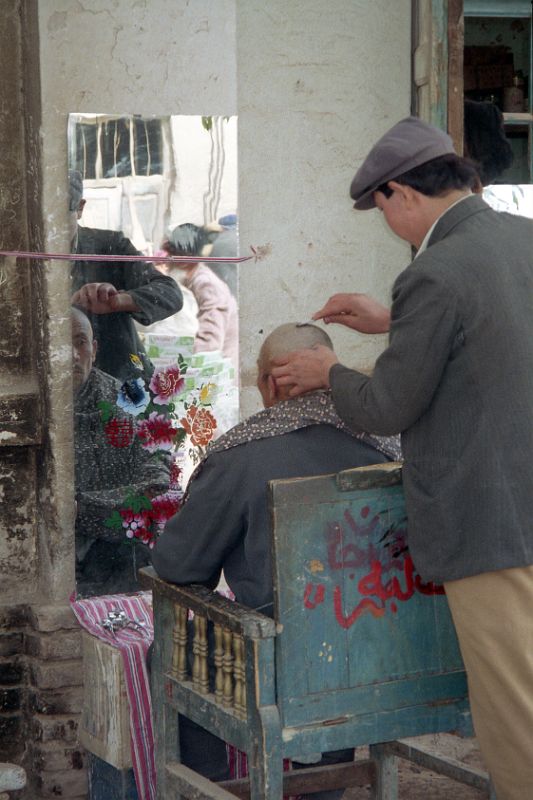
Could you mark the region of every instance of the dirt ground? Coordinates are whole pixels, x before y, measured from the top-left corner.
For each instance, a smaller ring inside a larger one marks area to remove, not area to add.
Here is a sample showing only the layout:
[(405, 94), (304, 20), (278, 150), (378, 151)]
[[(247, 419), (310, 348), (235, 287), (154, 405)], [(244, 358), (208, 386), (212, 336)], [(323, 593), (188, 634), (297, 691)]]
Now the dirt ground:
[[(489, 797), (488, 793), (457, 782), (400, 759), (399, 764), (399, 800), (485, 800)], [(406, 740), (439, 754), (455, 759), (478, 769), (486, 770), (475, 739), (466, 739), (446, 734), (419, 737)], [(370, 800), (371, 794), (369, 787), (347, 789), (342, 800)], [(368, 757), (367, 748), (362, 748), (357, 752), (357, 756), (363, 758)]]

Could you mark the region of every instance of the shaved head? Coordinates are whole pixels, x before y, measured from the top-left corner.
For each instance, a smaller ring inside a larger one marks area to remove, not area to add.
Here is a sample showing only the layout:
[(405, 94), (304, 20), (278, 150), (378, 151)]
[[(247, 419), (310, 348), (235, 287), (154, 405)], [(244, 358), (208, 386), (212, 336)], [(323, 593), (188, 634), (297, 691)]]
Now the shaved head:
[(88, 318), (83, 312), (73, 306), (71, 309), (72, 329), (73, 378), (74, 391), (78, 392), (88, 379), (95, 360), (96, 354), (97, 344), (93, 337), (93, 332), (91, 324)]
[(264, 341), (258, 357), (258, 366), (260, 373), (269, 373), (272, 359), (286, 355), (292, 351), (311, 348), (316, 345), (324, 345), (333, 351), (333, 344), (327, 333), (320, 327), (310, 324), (299, 326), (295, 323), (287, 323), (278, 327), (271, 332)]
[(289, 397), (289, 387), (278, 387), (271, 374), (272, 360), (284, 356), (293, 351), (312, 348), (317, 345), (322, 345), (333, 351), (333, 345), (329, 336), (324, 330), (313, 324), (307, 324), (299, 326), (295, 323), (287, 323), (278, 327), (267, 336), (262, 345), (257, 362), (258, 372), (257, 387), (261, 395), (265, 407), (269, 407), (276, 403)]

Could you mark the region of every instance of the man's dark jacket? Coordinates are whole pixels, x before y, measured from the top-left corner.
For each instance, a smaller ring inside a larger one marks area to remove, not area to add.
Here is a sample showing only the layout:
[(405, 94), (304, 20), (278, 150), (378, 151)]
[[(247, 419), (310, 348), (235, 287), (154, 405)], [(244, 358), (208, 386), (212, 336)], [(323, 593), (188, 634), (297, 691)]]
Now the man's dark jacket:
[(270, 438), (252, 441), (209, 455), (199, 475), (191, 481), (188, 502), (167, 524), (152, 553), (152, 562), (157, 572), (162, 578), (178, 584), (202, 583), (215, 587), (223, 567), (225, 577), (238, 602), (272, 615), (271, 531), (268, 507), (267, 483), (271, 480), (334, 473), (344, 469), (384, 462), (386, 457), (371, 446), (330, 425), (318, 424)]

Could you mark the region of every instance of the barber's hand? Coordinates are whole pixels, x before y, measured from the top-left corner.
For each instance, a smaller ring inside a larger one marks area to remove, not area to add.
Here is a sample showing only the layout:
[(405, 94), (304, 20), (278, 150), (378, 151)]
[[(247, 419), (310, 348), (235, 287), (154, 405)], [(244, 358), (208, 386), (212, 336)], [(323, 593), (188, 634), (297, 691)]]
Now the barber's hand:
[(390, 325), (390, 310), (365, 294), (355, 293), (345, 293), (332, 296), (323, 307), (313, 315), (312, 319), (317, 320), (322, 319), (326, 324), (333, 323), (338, 323), (362, 333), (374, 334), (388, 332)]
[(336, 354), (330, 349), (321, 345), (317, 345), (312, 348), (291, 352), (287, 356), (271, 359), (273, 367), (271, 371), (272, 376), (278, 386), (290, 386), (289, 395), (294, 396), (317, 389), (329, 388), (329, 372), (332, 365), (339, 362)]
[(81, 308), (94, 314), (105, 314), (119, 312), (129, 312), (139, 310), (133, 299), (129, 293), (117, 290), (111, 283), (88, 283), (75, 292), (71, 299), (71, 303)]

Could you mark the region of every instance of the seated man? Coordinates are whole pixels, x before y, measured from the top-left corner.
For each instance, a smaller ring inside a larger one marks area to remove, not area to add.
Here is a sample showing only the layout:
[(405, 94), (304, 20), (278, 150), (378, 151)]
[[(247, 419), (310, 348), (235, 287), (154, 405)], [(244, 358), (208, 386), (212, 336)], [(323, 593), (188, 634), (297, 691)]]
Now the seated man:
[(152, 559), (154, 567), (162, 578), (178, 584), (202, 583), (215, 588), (223, 568), (227, 582), (239, 603), (272, 616), (273, 589), (270, 556), (270, 522), (267, 504), (267, 482), (274, 479), (301, 477), (337, 472), (344, 469), (387, 461), (400, 454), (392, 448), (397, 440), (352, 433), (339, 419), (327, 392), (316, 391), (299, 398), (288, 398), (288, 389), (278, 387), (270, 374), (271, 360), (299, 347), (321, 344), (333, 349), (329, 336), (318, 326), (286, 324), (273, 331), (263, 343), (258, 360), (258, 386), (265, 409), (230, 430), (210, 447), (206, 458), (194, 474), (188, 489), (188, 499), (178, 514), (171, 519), (156, 544)]
[[(271, 530), (268, 508), (267, 482), (271, 480), (333, 473), (349, 468), (374, 464), (401, 457), (397, 440), (353, 433), (346, 428), (337, 416), (328, 392), (316, 391), (294, 398), (288, 398), (288, 387), (278, 387), (271, 375), (271, 360), (293, 350), (320, 344), (333, 349), (329, 336), (318, 326), (287, 324), (276, 328), (263, 343), (258, 360), (258, 386), (265, 409), (232, 429), (214, 443), (192, 477), (188, 489), (188, 498), (180, 511), (168, 522), (153, 551), (152, 560), (155, 569), (162, 578), (178, 584), (203, 583), (213, 588), (217, 585), (222, 568), (227, 582), (239, 603), (273, 616), (273, 585), (270, 551)], [(213, 779), (223, 774), (222, 767), (225, 752), (221, 750), (219, 770), (207, 763), (215, 751), (212, 737), (202, 731), (210, 754), (202, 757), (199, 731), (184, 719), (180, 722), (182, 762)], [(341, 793), (315, 793), (314, 798), (341, 797)]]
[[(131, 424), (131, 417), (116, 407), (120, 381), (94, 367), (97, 347), (90, 322), (82, 311), (72, 308), (74, 416), (75, 479), (77, 516), (76, 521), (76, 575), (77, 591), (83, 595), (118, 593), (138, 590), (136, 571), (150, 562), (149, 548), (138, 539), (127, 539), (125, 527), (119, 529), (107, 527), (104, 522), (115, 510), (119, 510), (128, 493), (151, 497), (167, 490), (169, 483), (169, 464), (158, 454), (152, 454), (142, 448)], [(120, 438), (113, 447), (110, 429), (104, 426), (101, 416), (100, 401), (114, 405), (113, 415)]]

